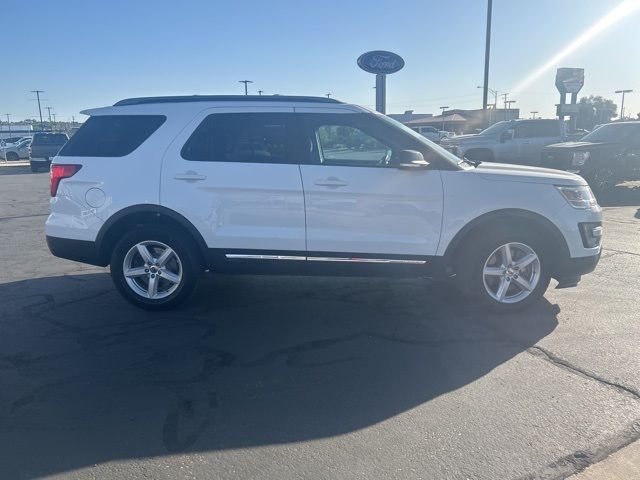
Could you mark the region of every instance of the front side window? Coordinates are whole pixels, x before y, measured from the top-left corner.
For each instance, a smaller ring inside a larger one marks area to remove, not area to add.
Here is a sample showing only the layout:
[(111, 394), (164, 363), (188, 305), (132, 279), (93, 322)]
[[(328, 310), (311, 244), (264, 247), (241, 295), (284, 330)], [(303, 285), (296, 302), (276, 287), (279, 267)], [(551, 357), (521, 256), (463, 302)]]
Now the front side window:
[(317, 126), (316, 133), (320, 162), (324, 164), (343, 165), (375, 166), (386, 165), (392, 154), (392, 148), (354, 126), (329, 124)]
[(166, 121), (166, 117), (161, 115), (101, 115), (91, 117), (85, 122), (60, 151), (60, 156), (105, 157), (120, 157), (130, 154), (135, 150)]
[(252, 163), (292, 163), (289, 144), (290, 134), (290, 114), (266, 113), (223, 113), (208, 115), (196, 129), (181, 150), (181, 155), (185, 160), (196, 161)]

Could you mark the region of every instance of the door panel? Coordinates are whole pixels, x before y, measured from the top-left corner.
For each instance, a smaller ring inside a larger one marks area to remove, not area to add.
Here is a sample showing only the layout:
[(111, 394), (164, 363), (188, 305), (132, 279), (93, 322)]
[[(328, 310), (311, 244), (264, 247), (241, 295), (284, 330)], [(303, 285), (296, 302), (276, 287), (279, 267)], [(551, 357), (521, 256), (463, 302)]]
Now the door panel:
[[(290, 136), (291, 115), (272, 115), (266, 120), (260, 116), (275, 112), (292, 113), (294, 108), (269, 108), (267, 112), (259, 107), (231, 107), (210, 109), (200, 113), (176, 139), (164, 155), (161, 185), (161, 204), (180, 213), (198, 228), (209, 248), (265, 250), (305, 250), (305, 223), (304, 202), (300, 172), (290, 145), (283, 146)], [(192, 133), (210, 114), (216, 114), (216, 120), (211, 120), (210, 133), (221, 125), (226, 128), (212, 137), (224, 139), (224, 144), (214, 143), (223, 140), (214, 140), (210, 143), (189, 140)], [(251, 133), (238, 133), (229, 124), (241, 129), (245, 118), (239, 119), (238, 114), (251, 114), (253, 118), (260, 117), (252, 127)], [(204, 156), (215, 161), (197, 161)], [(217, 117), (226, 114), (237, 115), (233, 117)]]
[(307, 247), (309, 252), (342, 252), (372, 254), (434, 255), (439, 241), (442, 215), (442, 185), (439, 171), (434, 170), (412, 171), (389, 168), (313, 165), (300, 165), (305, 192), (307, 221)]

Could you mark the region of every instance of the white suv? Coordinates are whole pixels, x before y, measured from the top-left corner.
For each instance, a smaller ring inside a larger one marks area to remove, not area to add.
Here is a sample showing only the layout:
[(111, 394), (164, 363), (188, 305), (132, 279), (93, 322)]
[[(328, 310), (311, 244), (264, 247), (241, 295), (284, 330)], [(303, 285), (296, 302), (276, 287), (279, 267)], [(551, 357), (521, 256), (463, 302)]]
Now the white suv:
[(126, 99), (113, 106), (85, 111), (90, 117), (53, 160), (51, 171), (51, 213), (46, 223), (47, 242), (53, 255), (101, 266), (110, 265), (114, 283), (125, 298), (137, 306), (154, 309), (172, 307), (190, 295), (202, 271), (224, 272), (344, 275), (396, 275), (454, 279), (463, 290), (488, 307), (506, 312), (529, 304), (544, 294), (551, 277), (558, 279), (558, 287), (575, 286), (582, 275), (594, 269), (600, 257), (601, 211), (585, 181), (577, 175), (555, 170), (461, 160), (405, 126), (368, 109), (325, 98), (272, 96), (193, 96)]

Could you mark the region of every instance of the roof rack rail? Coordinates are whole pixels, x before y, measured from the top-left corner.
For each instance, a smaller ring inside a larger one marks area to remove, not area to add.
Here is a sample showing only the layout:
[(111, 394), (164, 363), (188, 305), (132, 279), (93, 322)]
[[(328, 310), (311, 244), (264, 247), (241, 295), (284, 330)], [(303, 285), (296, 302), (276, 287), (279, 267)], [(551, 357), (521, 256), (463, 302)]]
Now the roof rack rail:
[(340, 103), (344, 103), (335, 99), (322, 97), (304, 96), (266, 95), (194, 95), (190, 96), (169, 96), (129, 98), (121, 100), (115, 103), (114, 106), (167, 103), (207, 102), (217, 101), (218, 102), (256, 101), (265, 102), (298, 102), (321, 103), (329, 103), (333, 104)]

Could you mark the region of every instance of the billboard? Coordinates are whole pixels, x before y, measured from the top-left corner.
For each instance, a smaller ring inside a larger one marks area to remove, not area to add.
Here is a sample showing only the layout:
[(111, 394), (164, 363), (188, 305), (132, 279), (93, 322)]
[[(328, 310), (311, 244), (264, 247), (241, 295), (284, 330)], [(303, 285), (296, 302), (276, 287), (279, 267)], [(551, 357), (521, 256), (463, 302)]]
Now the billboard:
[(575, 94), (580, 91), (584, 84), (584, 68), (558, 68), (557, 70), (555, 84), (558, 90), (562, 94)]

